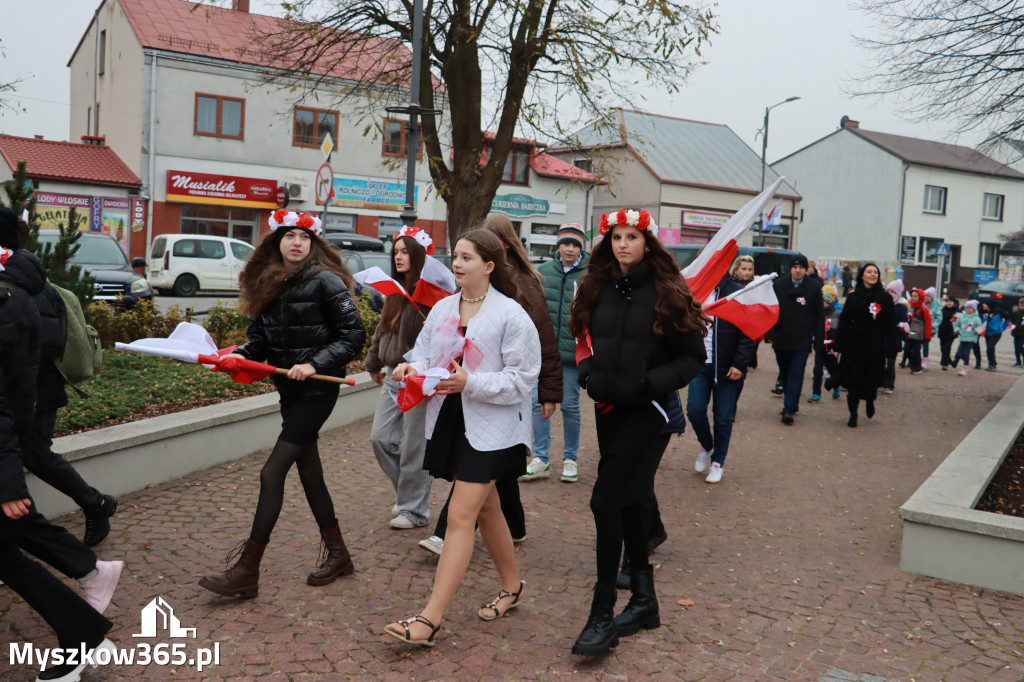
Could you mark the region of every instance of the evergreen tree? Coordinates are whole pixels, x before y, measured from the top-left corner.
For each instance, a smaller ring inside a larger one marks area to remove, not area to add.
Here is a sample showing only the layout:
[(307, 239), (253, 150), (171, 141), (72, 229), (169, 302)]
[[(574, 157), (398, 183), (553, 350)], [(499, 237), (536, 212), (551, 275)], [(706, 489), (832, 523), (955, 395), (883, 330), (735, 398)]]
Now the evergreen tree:
[(60, 234), (58, 240), (53, 244), (42, 244), (39, 240), (39, 222), (35, 213), (36, 201), (31, 182), (28, 178), (25, 162), (18, 162), (13, 179), (4, 183), (4, 190), (8, 198), (8, 206), (19, 216), (26, 208), (29, 213), (29, 238), (26, 248), (34, 252), (42, 260), (49, 282), (74, 292), (79, 299), (88, 319), (89, 315), (88, 304), (93, 299), (95, 279), (83, 271), (81, 266), (72, 264), (71, 260), (80, 247), (79, 243), (80, 233), (77, 228), (77, 212), (73, 206), (69, 211), (67, 222), (58, 223)]

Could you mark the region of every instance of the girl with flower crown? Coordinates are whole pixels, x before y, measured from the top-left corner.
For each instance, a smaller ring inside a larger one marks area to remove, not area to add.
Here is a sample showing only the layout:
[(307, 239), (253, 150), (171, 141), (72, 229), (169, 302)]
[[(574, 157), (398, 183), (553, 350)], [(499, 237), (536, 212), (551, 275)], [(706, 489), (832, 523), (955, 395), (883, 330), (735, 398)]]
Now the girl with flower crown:
[(225, 572), (204, 576), (199, 585), (220, 595), (250, 598), (258, 595), (259, 566), (283, 504), (285, 479), (293, 464), (297, 466), (302, 486), (326, 548), (318, 568), (306, 578), (309, 585), (325, 585), (355, 570), (344, 542), (324, 478), (317, 443), (319, 430), (332, 412), (338, 397), (338, 384), (306, 380), (315, 373), (344, 377), (347, 364), (361, 351), (365, 341), (365, 329), (350, 293), (354, 287), (353, 277), (332, 247), (323, 239), (320, 219), (281, 209), (270, 217), (271, 234), (263, 238), (240, 275), (240, 306), (249, 314), (248, 341), (231, 355), (289, 368), (287, 374), (271, 376), (279, 393), (283, 428), (260, 474), (259, 498), (249, 537), (237, 547), (238, 561)]
[[(427, 525), (430, 519), (429, 502), (433, 478), (422, 468), (426, 444), (425, 427), (425, 409), (420, 406), (403, 413), (397, 403), (397, 392), (401, 385), (390, 378), (395, 367), (404, 362), (404, 356), (414, 345), (430, 308), (413, 302), (401, 295), (387, 296), (365, 363), (372, 379), (382, 387), (369, 439), (377, 461), (391, 482), (397, 499), (389, 526), (396, 529), (408, 529)], [(391, 255), (391, 277), (412, 294), (420, 277), (426, 258), (435, 248), (430, 236), (418, 227), (403, 226), (396, 235)]]
[[(577, 351), (580, 384), (594, 400), (599, 452), (598, 474), (590, 501), (596, 528), (597, 579), (589, 620), (571, 650), (579, 655), (599, 655), (617, 645), (618, 638), (661, 625), (647, 545), (651, 520), (646, 500), (653, 496), (653, 480), (671, 433), (666, 428), (671, 397), (698, 374), (706, 361), (704, 339), (708, 320), (691, 294), (674, 259), (657, 239), (657, 226), (646, 211), (622, 211), (601, 217), (600, 230), (604, 238), (595, 248), (586, 274), (581, 280), (570, 313), (569, 329), (586, 350)], [(619, 556), (624, 543), (630, 560), (632, 597), (623, 612), (613, 619)]]

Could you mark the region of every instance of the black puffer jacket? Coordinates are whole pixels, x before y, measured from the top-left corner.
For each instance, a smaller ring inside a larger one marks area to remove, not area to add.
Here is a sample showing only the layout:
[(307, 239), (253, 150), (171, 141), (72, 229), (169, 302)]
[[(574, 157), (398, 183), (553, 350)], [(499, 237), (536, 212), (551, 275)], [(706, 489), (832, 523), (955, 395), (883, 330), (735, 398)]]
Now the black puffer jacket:
[(25, 440), (31, 430), (35, 402), (37, 373), (39, 364), (39, 314), (31, 297), (42, 290), (45, 277), (41, 264), (29, 251), (18, 250), (9, 258), (4, 271), (0, 273), (0, 502), (26, 498), (28, 493), (23, 474), (20, 442)]
[(640, 264), (626, 276), (616, 275), (600, 295), (596, 308), (592, 311), (590, 333), (594, 355), (579, 363), (579, 380), (594, 400), (615, 405), (634, 405), (646, 403), (653, 399), (663, 400), (671, 393), (688, 384), (699, 372), (706, 360), (703, 338), (699, 333), (683, 334), (672, 328), (665, 334), (655, 334), (653, 330), (657, 293), (653, 281), (653, 270), (647, 264)]
[[(296, 364), (310, 363), (321, 374), (344, 377), (347, 365), (361, 350), (365, 342), (365, 328), (348, 289), (338, 276), (315, 263), (309, 263), (286, 280), (283, 292), (257, 317), (251, 318), (247, 333), (250, 340), (236, 350), (241, 356), (287, 369)], [(336, 394), (339, 386), (326, 382), (316, 381), (297, 382), (275, 374), (273, 379), (280, 392), (299, 392), (307, 396)]]
[(814, 344), (815, 349), (824, 352), (824, 307), (820, 283), (806, 276), (798, 287), (788, 274), (776, 279), (773, 286), (780, 306), (779, 320), (772, 331), (772, 342), (776, 350), (789, 351), (808, 349)]
[(39, 311), (41, 322), (40, 336), (41, 346), (36, 411), (40, 412), (57, 410), (68, 402), (64, 379), (55, 366), (54, 361), (61, 357), (63, 350), (63, 335), (61, 325), (61, 314), (63, 303), (51, 284), (47, 283), (42, 291), (33, 298)]
[[(749, 365), (756, 354), (756, 344), (732, 323), (713, 316), (712, 356), (711, 360), (715, 374), (715, 382), (733, 381), (726, 376), (733, 366), (745, 376)], [(745, 286), (728, 274), (723, 277), (715, 289), (716, 299), (722, 299)]]

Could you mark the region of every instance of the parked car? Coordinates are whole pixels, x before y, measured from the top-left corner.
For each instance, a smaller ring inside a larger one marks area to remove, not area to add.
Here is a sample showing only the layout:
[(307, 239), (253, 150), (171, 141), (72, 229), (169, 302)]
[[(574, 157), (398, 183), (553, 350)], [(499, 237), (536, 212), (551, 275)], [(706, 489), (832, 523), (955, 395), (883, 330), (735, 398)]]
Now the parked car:
[[(788, 274), (792, 259), (801, 253), (793, 250), (764, 247), (739, 246), (738, 255), (748, 255), (753, 257), (756, 276), (773, 273), (781, 275)], [(666, 249), (674, 255), (681, 269), (686, 267), (696, 259), (704, 245), (666, 245)]]
[[(116, 240), (108, 234), (101, 232), (82, 231), (77, 243), (79, 247), (69, 264), (81, 266), (85, 272), (95, 279), (95, 292), (93, 300), (115, 302), (121, 295), (126, 306), (130, 306), (140, 299), (153, 300), (153, 290), (146, 278), (137, 274), (133, 268), (145, 267), (145, 259), (137, 257), (130, 262)], [(60, 231), (56, 229), (40, 229), (39, 240), (41, 246), (49, 245), (54, 249), (60, 238)]]
[(190, 297), (203, 290), (239, 291), (238, 277), (255, 248), (249, 244), (240, 240), (216, 236), (181, 234), (157, 236), (153, 241), (148, 268), (149, 282), (162, 294), (171, 294), (182, 297)]
[(383, 253), (385, 250), (384, 242), (380, 239), (370, 236), (347, 232), (325, 232), (322, 237), (329, 242), (336, 248), (344, 251), (377, 252)]
[(992, 281), (985, 285), (979, 290), (978, 297), (979, 303), (988, 304), (993, 311), (999, 311), (1006, 314), (1017, 308), (1018, 302), (1024, 294), (1024, 282), (1004, 281)]
[[(361, 252), (340, 250), (340, 256), (345, 264), (353, 274), (374, 266), (380, 267), (386, 274), (390, 274), (391, 262), (391, 257), (389, 253), (367, 251)], [(369, 292), (371, 300), (371, 308), (376, 312), (381, 312), (384, 302), (384, 296), (375, 289), (357, 284), (357, 295), (365, 291)]]

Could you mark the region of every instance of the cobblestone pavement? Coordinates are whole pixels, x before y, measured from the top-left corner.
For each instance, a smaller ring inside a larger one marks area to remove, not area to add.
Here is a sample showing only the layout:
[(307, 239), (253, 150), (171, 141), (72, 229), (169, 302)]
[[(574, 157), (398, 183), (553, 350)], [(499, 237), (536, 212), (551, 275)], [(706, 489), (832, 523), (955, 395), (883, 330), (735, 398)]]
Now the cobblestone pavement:
[[(653, 555), (663, 626), (625, 639), (606, 658), (586, 659), (569, 654), (571, 645), (586, 619), (594, 573), (594, 530), (587, 502), (596, 467), (593, 417), (586, 402), (579, 484), (550, 479), (522, 484), (529, 536), (516, 555), (527, 584), (524, 605), (506, 618), (484, 624), (474, 613), (500, 586), (481, 542), (447, 615), (436, 650), (414, 649), (381, 634), (386, 621), (416, 613), (429, 591), (437, 559), (416, 546), (430, 528), (398, 532), (387, 527), (393, 496), (368, 447), (369, 419), (323, 435), (320, 449), (343, 531), (357, 563), (357, 573), (326, 587), (308, 587), (304, 580), (317, 559), (318, 535), (294, 472), (289, 480), (285, 508), (264, 560), (259, 597), (245, 602), (219, 598), (196, 586), (199, 576), (221, 568), (223, 555), (248, 532), (265, 451), (121, 498), (111, 537), (99, 547), (102, 559), (123, 559), (128, 566), (108, 615), (116, 623), (110, 637), (121, 646), (184, 642), (189, 652), (219, 644), (219, 665), (197, 672), (186, 667), (125, 665), (91, 670), (85, 680), (186, 679), (580, 679), (787, 680), (1021, 680), (1024, 676), (1024, 604), (1019, 597), (899, 572), (901, 528), (897, 509), (1007, 390), (1019, 371), (975, 372), (965, 379), (936, 368), (916, 378), (901, 370), (894, 395), (880, 396), (876, 418), (847, 429), (845, 401), (803, 402), (794, 427), (779, 423), (781, 400), (768, 393), (776, 371), (770, 347), (761, 346), (760, 369), (751, 372), (740, 406), (724, 481), (711, 487), (691, 471), (697, 446), (690, 432), (672, 442), (658, 475), (657, 490), (670, 539)], [(0, 613), (7, 640), (50, 646), (55, 641), (41, 620), (6, 588), (0, 588)], [(140, 610), (160, 595), (185, 627), (196, 627), (197, 639), (140, 639)], [(3, 661), (2, 680), (32, 680), (33, 668)], [(74, 534), (83, 532), (81, 514), (60, 518)], [(433, 510), (438, 511), (448, 490), (443, 481), (434, 488)], [(556, 412), (555, 451), (560, 453), (560, 418)], [(557, 453), (551, 471), (561, 470)]]

